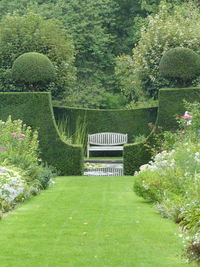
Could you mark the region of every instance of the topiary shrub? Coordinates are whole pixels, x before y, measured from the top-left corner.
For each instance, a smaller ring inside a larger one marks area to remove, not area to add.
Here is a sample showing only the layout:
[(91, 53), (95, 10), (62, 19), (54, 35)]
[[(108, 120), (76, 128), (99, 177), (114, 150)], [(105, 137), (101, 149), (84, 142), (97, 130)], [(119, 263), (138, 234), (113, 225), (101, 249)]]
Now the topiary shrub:
[(29, 52), (23, 54), (16, 59), (13, 64), (12, 69), (12, 76), (15, 81), (20, 83), (27, 89), (28, 87), (34, 91), (37, 91), (39, 86), (42, 86), (47, 84), (55, 78), (55, 72), (53, 64), (51, 62), (48, 57), (40, 53), (34, 52)]
[(200, 56), (189, 48), (178, 47), (169, 50), (163, 55), (160, 61), (159, 67), (160, 73), (163, 77), (170, 79), (174, 79), (177, 80), (178, 86), (183, 87), (187, 86), (200, 72)]

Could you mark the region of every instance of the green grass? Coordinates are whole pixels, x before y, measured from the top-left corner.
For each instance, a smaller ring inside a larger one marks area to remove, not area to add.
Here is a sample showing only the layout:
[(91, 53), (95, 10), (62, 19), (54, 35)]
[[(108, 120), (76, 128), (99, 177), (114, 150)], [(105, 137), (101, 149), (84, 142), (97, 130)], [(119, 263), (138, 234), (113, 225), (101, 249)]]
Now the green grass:
[[(165, 267), (188, 266), (181, 257), (182, 247), (178, 234), (177, 226), (172, 222), (166, 219), (161, 218), (152, 206), (136, 196), (132, 191), (133, 177), (61, 177), (56, 179), (56, 184), (47, 190), (23, 204), (11, 213), (0, 222), (0, 267), (9, 267), (97, 267)], [(190, 266), (198, 266), (194, 264)]]

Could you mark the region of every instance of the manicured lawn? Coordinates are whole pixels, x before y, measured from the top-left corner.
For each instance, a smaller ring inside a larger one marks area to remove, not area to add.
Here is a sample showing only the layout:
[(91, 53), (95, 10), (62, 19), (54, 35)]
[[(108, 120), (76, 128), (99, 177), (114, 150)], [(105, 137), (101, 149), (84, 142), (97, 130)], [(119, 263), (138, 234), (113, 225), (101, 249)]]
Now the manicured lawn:
[[(170, 267), (183, 266), (188, 266), (181, 258), (182, 246), (178, 235), (177, 226), (170, 221), (161, 218), (156, 212), (154, 208), (138, 197), (132, 192), (133, 177), (60, 177), (56, 179), (56, 184), (36, 197), (33, 198), (19, 207), (0, 222), (0, 267), (7, 267), (83, 267), (150, 267), (159, 267), (166, 266)], [(197, 266), (194, 263), (189, 266)]]

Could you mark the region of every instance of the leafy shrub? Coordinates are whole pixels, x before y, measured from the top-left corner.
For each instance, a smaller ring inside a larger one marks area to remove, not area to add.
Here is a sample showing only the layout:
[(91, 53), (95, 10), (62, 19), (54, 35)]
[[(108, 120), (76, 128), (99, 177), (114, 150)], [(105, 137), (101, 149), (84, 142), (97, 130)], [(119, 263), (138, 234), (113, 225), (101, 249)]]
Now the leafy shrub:
[(2, 211), (7, 211), (13, 207), (16, 203), (21, 201), (25, 196), (26, 188), (27, 186), (24, 178), (24, 174), (22, 170), (18, 169), (19, 170), (16, 170), (9, 168), (2, 166), (0, 166), (0, 206)]
[(162, 176), (152, 171), (148, 172), (145, 171), (141, 173), (140, 176), (136, 176), (134, 184), (134, 190), (137, 194), (145, 199), (146, 199), (153, 202), (161, 201), (163, 197), (163, 189), (164, 185), (163, 183)]
[(162, 136), (163, 139), (159, 142), (163, 143), (161, 150), (165, 147), (165, 150), (159, 153), (147, 164), (140, 167), (140, 171), (136, 173), (135, 180), (134, 189), (137, 194), (148, 200), (155, 202), (157, 208), (161, 215), (180, 223), (186, 245), (186, 254), (190, 260), (195, 260), (200, 262), (200, 204), (199, 200), (200, 192), (200, 140), (199, 129), (200, 124), (199, 120), (200, 114), (200, 103), (186, 103), (187, 110), (179, 120), (180, 128), (176, 133), (165, 132)]
[(49, 59), (48, 58), (48, 57), (42, 54), (34, 52), (28, 52), (30, 53), (25, 53), (20, 56), (14, 61), (12, 69), (12, 74), (13, 78), (15, 81), (23, 83), (27, 88), (32, 86), (34, 90), (38, 90), (37, 89), (38, 86), (42, 86), (42, 84), (46, 84), (53, 80), (55, 77), (55, 71), (53, 65)]
[(136, 136), (133, 136), (133, 142), (136, 143), (144, 142), (146, 140), (146, 136), (144, 135), (140, 135)]
[(36, 193), (39, 187), (45, 189), (49, 185), (51, 177), (55, 175), (55, 170), (43, 165), (39, 156), (40, 155), (38, 137), (38, 131), (32, 131), (31, 126), (27, 126), (20, 120), (16, 120), (12, 121), (11, 117), (9, 116), (6, 122), (0, 121), (0, 164), (16, 166), (17, 168), (21, 168), (25, 173), (25, 179), (28, 184), (36, 188)]
[[(190, 260), (190, 261), (194, 260), (200, 263), (200, 201), (199, 200), (195, 201), (194, 201), (187, 204), (182, 207), (182, 211), (180, 216), (181, 220), (181, 223), (180, 223), (183, 228), (185, 233), (184, 236), (184, 240), (187, 246), (186, 253), (186, 254)], [(199, 188), (199, 195), (200, 193), (200, 186)]]
[(165, 52), (161, 59), (159, 66), (160, 74), (166, 78), (168, 78), (173, 80), (177, 79), (180, 80), (180, 86), (186, 86), (186, 83), (189, 82), (199, 74), (200, 74), (200, 57), (195, 52), (188, 48), (178, 47), (176, 48), (170, 49), (169, 51)]
[(170, 199), (169, 196), (164, 197), (161, 202), (156, 204), (156, 207), (161, 215), (165, 218), (168, 218), (176, 222), (177, 223), (179, 223), (181, 220), (180, 216), (184, 202), (184, 200), (182, 196), (181, 195), (171, 194), (170, 195)]
[(39, 157), (38, 136), (38, 131), (32, 131), (30, 126), (26, 126), (21, 120), (16, 120), (12, 121), (11, 116), (9, 116), (6, 122), (0, 120), (0, 151), (1, 149), (0, 158), (0, 163), (5, 161), (10, 163), (9, 164), (18, 166), (24, 169), (28, 168), (31, 164), (38, 164)]
[(195, 234), (190, 234), (186, 235), (185, 239), (186, 239), (187, 248), (186, 250), (186, 254), (190, 261), (198, 261), (196, 262), (200, 263), (200, 232), (196, 232)]
[[(194, 201), (183, 206), (182, 208), (180, 218), (181, 216), (181, 221), (180, 225), (185, 229), (183, 230), (190, 231), (188, 230), (195, 231), (200, 231), (200, 201), (198, 200), (199, 201)], [(200, 191), (200, 186), (199, 189)]]
[[(29, 181), (29, 182), (31, 185), (34, 181), (34, 184), (39, 185), (37, 186), (41, 189), (45, 189), (51, 184), (52, 180), (51, 178), (56, 175), (58, 174), (54, 168), (48, 166), (43, 164), (37, 165), (36, 164), (31, 166), (27, 169), (26, 173), (28, 177), (25, 179)], [(38, 182), (38, 183), (36, 182), (37, 180)]]

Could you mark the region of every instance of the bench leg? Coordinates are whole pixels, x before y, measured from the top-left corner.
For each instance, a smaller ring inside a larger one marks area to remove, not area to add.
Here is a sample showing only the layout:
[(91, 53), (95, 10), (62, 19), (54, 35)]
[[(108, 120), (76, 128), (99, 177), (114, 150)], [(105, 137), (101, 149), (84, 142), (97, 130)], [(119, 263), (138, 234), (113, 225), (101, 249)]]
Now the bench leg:
[(89, 160), (89, 149), (87, 149), (87, 157)]

